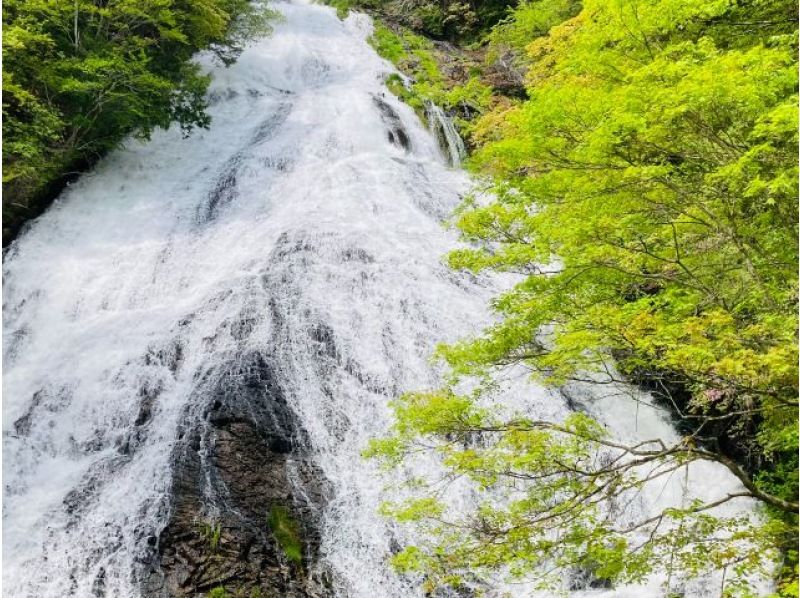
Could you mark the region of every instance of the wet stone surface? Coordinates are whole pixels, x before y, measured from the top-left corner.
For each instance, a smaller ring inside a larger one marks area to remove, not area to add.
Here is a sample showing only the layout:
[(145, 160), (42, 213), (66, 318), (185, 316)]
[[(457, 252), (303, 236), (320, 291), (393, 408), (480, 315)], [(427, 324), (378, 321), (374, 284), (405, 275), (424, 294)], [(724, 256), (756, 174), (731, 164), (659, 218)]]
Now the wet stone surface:
[[(253, 353), (241, 357), (219, 374), (198, 413), (188, 416), (182, 443), (176, 450), (174, 457), (175, 468), (168, 524), (158, 538), (152, 538), (154, 548), (153, 561), (143, 574), (142, 593), (145, 597), (204, 596), (216, 588), (224, 587), (230, 596), (330, 596), (324, 574), (315, 565), (319, 549), (319, 513), (325, 501), (326, 485), (321, 473), (310, 460), (305, 436), (278, 385), (273, 368), (261, 354)], [(269, 527), (268, 516), (273, 506), (286, 509), (298, 525), (303, 551), (303, 563), (297, 563), (288, 558)]]

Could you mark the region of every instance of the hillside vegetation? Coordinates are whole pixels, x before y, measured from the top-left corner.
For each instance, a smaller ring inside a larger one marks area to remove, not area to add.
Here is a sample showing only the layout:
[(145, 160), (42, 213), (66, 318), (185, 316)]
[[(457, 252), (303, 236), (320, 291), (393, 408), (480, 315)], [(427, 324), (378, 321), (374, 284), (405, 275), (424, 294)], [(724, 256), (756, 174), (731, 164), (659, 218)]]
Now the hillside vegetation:
[[(750, 573), (773, 574), (765, 554), (778, 560), (782, 594), (796, 596), (798, 359), (797, 350), (797, 3), (750, 0), (587, 0), (583, 3), (541, 0), (522, 3), (488, 30), (477, 80), (500, 62), (521, 73), (525, 97), (491, 97), (467, 127), (474, 151), (469, 164), (494, 194), (490, 204), (467, 200), (454, 222), (469, 246), (448, 258), (454, 269), (518, 272), (524, 280), (493, 303), (501, 321), (480, 336), (440, 348), (439, 357), (450, 367), (452, 384), (440, 390), (409, 394), (397, 402), (394, 436), (374, 443), (369, 453), (394, 466), (419, 451), (439, 452), (452, 477), (467, 476), (481, 489), (514, 489), (523, 480), (533, 481), (520, 499), (502, 507), (488, 502), (469, 517), (455, 518), (437, 499), (434, 486), (416, 485), (414, 501), (385, 508), (388, 514), (428, 531), (429, 542), (405, 549), (395, 560), (401, 570), (423, 572), (431, 585), (457, 585), (493, 570), (528, 579), (548, 567), (583, 571), (598, 584), (641, 581), (657, 573), (690, 578), (710, 570), (724, 571), (722, 595), (749, 595)], [(628, 382), (650, 389), (655, 400), (672, 415), (683, 437), (677, 442), (618, 447), (598, 424), (580, 413), (568, 422), (532, 421), (477, 406), (496, 390), (489, 375), (511, 365), (524, 365), (537, 380), (553, 385), (587, 378)], [(624, 525), (603, 514), (640, 485), (644, 464), (662, 479), (699, 460), (717, 462), (742, 481), (742, 491), (709, 503), (696, 502)], [(742, 495), (759, 499), (764, 517), (758, 522), (714, 516), (713, 507)], [(467, 378), (486, 381), (475, 394), (458, 394), (457, 383)], [(610, 464), (592, 457), (601, 449), (623, 452), (628, 458)], [(416, 80), (414, 63), (400, 64)], [(377, 49), (389, 47), (380, 29)], [(643, 529), (649, 540), (636, 541)]]
[(75, 0), (56, 2), (45, 0), (9, 0), (3, 3), (3, 234), (4, 246), (26, 220), (37, 215), (70, 176), (82, 171), (131, 133), (146, 138), (156, 127), (166, 127), (175, 122), (187, 131), (208, 125), (204, 95), (209, 80), (190, 59), (200, 49), (211, 49), (224, 63), (234, 61), (249, 36), (267, 31), (270, 12), (246, 0)]

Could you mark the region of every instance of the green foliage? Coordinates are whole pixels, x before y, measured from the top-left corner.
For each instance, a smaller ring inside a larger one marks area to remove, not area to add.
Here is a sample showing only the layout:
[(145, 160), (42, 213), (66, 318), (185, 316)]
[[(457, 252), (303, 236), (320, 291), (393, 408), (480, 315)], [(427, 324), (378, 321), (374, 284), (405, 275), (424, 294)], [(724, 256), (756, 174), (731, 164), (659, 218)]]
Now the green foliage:
[[(505, 321), (479, 340), (442, 351), (457, 368), (468, 369), (513, 355), (556, 383), (582, 370), (604, 368), (611, 350), (624, 373), (665, 372), (693, 393), (689, 409), (698, 413), (741, 412), (761, 429), (747, 441), (770, 459), (796, 452), (796, 384), (797, 145), (796, 72), (793, 36), (756, 38), (751, 46), (724, 51), (707, 35), (688, 41), (680, 23), (726, 18), (726, 3), (668, 3), (640, 2), (638, 16), (588, 3), (583, 13), (530, 46), (529, 102), (501, 114), (491, 114), (477, 128), (485, 143), (473, 163), (507, 180), (492, 205), (463, 211), (457, 224), (468, 240), (496, 246), (466, 250), (450, 256), (453, 267), (536, 271), (496, 304)], [(543, 351), (530, 333), (553, 324), (553, 346)], [(557, 255), (559, 266), (546, 267)]]
[(493, 100), (491, 88), (481, 81), (479, 74), (475, 73), (463, 83), (458, 83), (448, 80), (442, 72), (440, 65), (441, 60), (433, 43), (429, 40), (408, 30), (395, 31), (380, 23), (376, 23), (370, 42), (379, 54), (391, 62), (410, 78), (410, 83), (406, 86), (398, 75), (393, 75), (388, 78), (386, 83), (389, 90), (413, 108), (422, 119), (426, 118), (426, 105), (431, 102), (456, 115), (455, 124), (464, 135), (469, 134), (473, 116), (482, 113), (488, 109)]
[(254, 588), (249, 592), (248, 592), (240, 587), (230, 590), (224, 586), (219, 586), (213, 589), (205, 596), (208, 598), (262, 598), (262, 591), (258, 588)]
[[(778, 520), (759, 526), (745, 517), (719, 518), (705, 513), (711, 506), (698, 502), (666, 510), (652, 518), (618, 521), (607, 517), (603, 509), (610, 503), (630, 500), (641, 488), (645, 477), (651, 482), (674, 474), (684, 466), (686, 459), (673, 458), (682, 448), (630, 448), (613, 458), (599, 458), (603, 449), (619, 448), (593, 419), (577, 412), (561, 423), (523, 419), (503, 420), (475, 404), (475, 398), (441, 392), (408, 394), (394, 405), (397, 416), (392, 438), (373, 441), (365, 455), (393, 466), (426, 451), (435, 450), (448, 472), (444, 478), (413, 483), (415, 498), (382, 505), (381, 514), (417, 528), (422, 540), (398, 553), (392, 560), (398, 571), (424, 573), (429, 592), (440, 585), (457, 587), (491, 572), (505, 571), (512, 580), (535, 579), (541, 589), (556, 590), (562, 582), (564, 570), (582, 570), (596, 579), (618, 583), (641, 582), (656, 573), (674, 573), (686, 580), (714, 569), (730, 571), (726, 590), (747, 596), (747, 574), (768, 574), (776, 538), (787, 531)], [(442, 485), (458, 478), (467, 478), (480, 496), (487, 489), (508, 497), (505, 502), (486, 497), (471, 515), (457, 517), (439, 497)]]
[(497, 24), (491, 31), (487, 37), (491, 47), (489, 58), (496, 58), (509, 50), (524, 62), (528, 46), (535, 40), (546, 35), (553, 26), (561, 23), (578, 14), (581, 8), (581, 2), (577, 0), (530, 0), (519, 4), (511, 12), (508, 18)]
[(439, 96), (444, 93), (443, 78), (436, 61), (433, 57), (433, 44), (425, 38), (408, 31), (397, 33), (381, 23), (376, 23), (370, 42), (380, 56), (391, 62), (412, 79), (407, 87), (399, 76), (393, 75), (387, 79), (387, 88), (414, 109), (421, 118), (425, 120), (425, 105), (427, 101), (435, 101), (430, 95)]
[[(478, 337), (439, 348), (456, 382), (465, 377), (484, 377), (509, 364), (524, 364), (541, 382), (557, 385), (596, 372), (647, 383), (675, 409), (687, 436), (672, 446), (631, 449), (610, 444), (592, 422), (536, 422), (504, 418), (477, 408), (478, 397), (492, 391), (489, 384), (475, 396), (460, 396), (450, 389), (410, 395), (396, 404), (397, 424), (391, 437), (374, 442), (367, 452), (391, 467), (426, 449), (438, 453), (451, 476), (469, 478), (478, 490), (525, 491), (504, 507), (487, 501), (471, 517), (454, 520), (423, 486), (413, 503), (386, 506), (384, 513), (413, 523), (428, 533), (428, 540), (399, 554), (395, 563), (403, 570), (425, 572), (432, 585), (462, 583), (464, 574), (506, 570), (518, 578), (536, 574), (543, 564), (575, 567), (612, 581), (639, 581), (668, 566), (689, 578), (710, 569), (726, 570), (726, 592), (747, 595), (747, 574), (764, 570), (764, 557), (780, 547), (786, 556), (786, 596), (793, 591), (797, 521), (797, 263), (797, 6), (789, 1), (587, 0), (579, 12), (576, 2), (523, 3), (490, 36), (496, 55), (510, 48), (526, 68), (527, 101), (497, 105), (475, 126), (473, 140), (480, 146), (470, 165), (495, 180), (493, 202), (466, 202), (455, 222), (469, 246), (448, 258), (453, 268), (515, 272), (523, 281), (494, 302), (500, 321)], [(699, 458), (727, 466), (767, 508), (763, 525), (740, 518), (716, 518), (708, 503), (665, 510), (656, 521), (634, 522), (629, 530), (604, 519), (601, 508), (641, 486), (642, 469), (598, 464), (596, 456), (601, 450), (620, 450), (670, 473)], [(650, 540), (639, 546), (632, 541), (634, 530), (650, 530)]]
[(112, 3), (96, 0), (53, 2), (45, 0), (10, 0), (3, 5), (3, 132), (5, 141), (3, 157), (4, 215), (15, 221), (24, 216), (27, 205), (67, 171), (78, 169), (112, 148), (131, 132), (146, 139), (155, 128), (165, 128), (175, 121), (186, 131), (208, 125), (204, 96), (208, 80), (189, 59), (198, 49), (209, 48), (227, 65), (238, 56), (247, 40), (268, 30), (269, 11), (246, 0), (119, 0)]
[[(379, 55), (393, 63), (398, 64), (409, 59), (409, 51), (407, 50), (402, 38), (387, 27), (381, 23), (375, 23), (374, 30), (370, 42)], [(410, 41), (423, 40), (417, 36), (410, 36), (406, 39)]]
[(350, 9), (375, 9), (380, 7), (384, 4), (384, 0), (325, 0), (325, 4), (333, 7), (337, 10), (337, 15), (341, 20), (348, 16)]
[(200, 526), (200, 533), (204, 539), (208, 542), (211, 553), (216, 552), (219, 546), (222, 535), (222, 528), (220, 522), (210, 522), (212, 523), (203, 522)]
[[(798, 577), (800, 577), (800, 569), (796, 564), (793, 569), (789, 568), (785, 577), (779, 587), (777, 595), (781, 598), (797, 598), (799, 594), (798, 585)], [(797, 555), (795, 551), (793, 558), (795, 564), (797, 561)]]
[(271, 507), (267, 520), (268, 525), (272, 531), (273, 535), (287, 558), (294, 563), (301, 564), (303, 559), (302, 548), (302, 543), (299, 526), (293, 517), (290, 510), (286, 507), (279, 505), (275, 505)]

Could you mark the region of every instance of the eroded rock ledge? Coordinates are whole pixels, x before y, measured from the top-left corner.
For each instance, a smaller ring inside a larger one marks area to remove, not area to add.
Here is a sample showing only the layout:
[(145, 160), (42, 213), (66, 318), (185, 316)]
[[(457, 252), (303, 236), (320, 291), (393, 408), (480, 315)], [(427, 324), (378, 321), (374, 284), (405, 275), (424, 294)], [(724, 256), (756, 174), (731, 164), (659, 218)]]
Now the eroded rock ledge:
[[(226, 596), (260, 597), (275, 596), (297, 597), (330, 595), (330, 576), (316, 564), (319, 550), (319, 519), (326, 495), (326, 484), (320, 471), (311, 463), (306, 436), (279, 387), (273, 366), (263, 354), (251, 353), (233, 360), (224, 371), (209, 373), (208, 392), (187, 417), (181, 443), (174, 455), (175, 468), (168, 524), (158, 537), (149, 540), (154, 546), (154, 562), (144, 576), (143, 595), (149, 597), (201, 597), (213, 592)], [(281, 522), (270, 521), (270, 514), (280, 516)]]

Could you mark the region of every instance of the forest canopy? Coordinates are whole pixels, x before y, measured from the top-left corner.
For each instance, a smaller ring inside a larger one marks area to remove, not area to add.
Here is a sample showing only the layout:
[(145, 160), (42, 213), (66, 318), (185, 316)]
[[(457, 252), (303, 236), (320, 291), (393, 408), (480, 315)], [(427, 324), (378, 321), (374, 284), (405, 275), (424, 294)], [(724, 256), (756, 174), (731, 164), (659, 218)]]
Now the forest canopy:
[(38, 213), (70, 173), (81, 171), (131, 133), (145, 138), (155, 129), (176, 122), (187, 131), (208, 125), (204, 96), (209, 80), (190, 59), (199, 49), (211, 49), (225, 64), (235, 60), (249, 37), (268, 31), (271, 13), (261, 5), (244, 0), (76, 0), (57, 2), (45, 0), (8, 0), (3, 3), (3, 185), (4, 244), (23, 222)]

